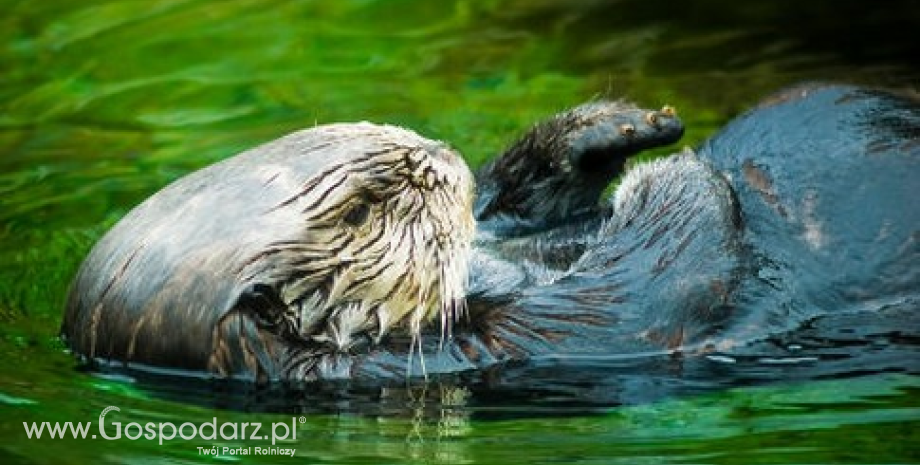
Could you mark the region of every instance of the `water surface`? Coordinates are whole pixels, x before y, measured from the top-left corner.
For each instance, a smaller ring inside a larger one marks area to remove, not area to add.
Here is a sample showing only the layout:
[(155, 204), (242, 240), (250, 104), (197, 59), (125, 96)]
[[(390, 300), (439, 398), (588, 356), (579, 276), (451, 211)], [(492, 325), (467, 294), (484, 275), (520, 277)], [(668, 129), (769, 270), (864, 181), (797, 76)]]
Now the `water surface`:
[[(77, 2), (0, 0), (0, 325), (0, 463), (192, 463), (216, 461), (195, 449), (200, 446), (265, 446), (266, 440), (180, 440), (28, 439), (21, 422), (95, 421), (106, 406), (119, 406), (110, 422), (270, 422), (297, 420), (296, 457), (246, 457), (259, 463), (920, 463), (920, 322), (915, 314), (840, 317), (790, 335), (777, 335), (734, 357), (595, 359), (556, 384), (508, 389), (484, 379), (431, 381), (430, 385), (373, 387), (330, 384), (301, 394), (198, 380), (175, 382), (163, 377), (111, 375), (80, 370), (56, 337), (67, 286), (81, 260), (101, 234), (139, 201), (184, 173), (295, 129), (325, 122), (363, 120), (403, 125), (452, 144), (474, 165), (498, 153), (512, 137), (537, 119), (594, 97), (627, 98), (647, 106), (675, 105), (689, 127), (683, 143), (693, 146), (764, 95), (790, 83), (806, 80), (832, 80), (917, 89), (920, 79), (919, 9), (910, 2), (775, 2), (546, 0), (478, 1), (367, 0), (273, 2), (250, 0), (211, 2), (191, 0)], [(552, 359), (509, 372), (520, 379), (537, 379), (554, 369)]]

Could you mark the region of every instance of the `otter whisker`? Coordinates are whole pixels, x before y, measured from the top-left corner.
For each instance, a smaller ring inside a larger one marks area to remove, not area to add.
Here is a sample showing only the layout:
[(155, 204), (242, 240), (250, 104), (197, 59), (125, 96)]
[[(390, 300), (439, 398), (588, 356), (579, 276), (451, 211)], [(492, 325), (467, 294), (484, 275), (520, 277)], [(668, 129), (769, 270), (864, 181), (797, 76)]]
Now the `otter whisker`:
[[(426, 381), (428, 379), (422, 344), (421, 323), (426, 312), (425, 305), (428, 299), (426, 289), (419, 284), (416, 305), (410, 317), (410, 328), (411, 340), (407, 363), (407, 377), (411, 377), (411, 373), (412, 359), (416, 349), (418, 350), (419, 357), (422, 374)], [(428, 282), (426, 269), (422, 269), (420, 273), (420, 281), (423, 283)]]
[(421, 319), (415, 317), (423, 313), (421, 305), (414, 310), (410, 325), (410, 334), (411, 332), (410, 349), (407, 358), (407, 378), (411, 378), (411, 372), (413, 356), (417, 350), (419, 359), (423, 378), (428, 382), (428, 376), (424, 356), (421, 331)]
[(324, 310), (326, 300), (321, 293), (313, 293), (299, 304), (299, 327), (297, 328), (300, 334), (306, 334), (314, 331), (327, 316)]
[(386, 304), (383, 303), (375, 308), (375, 314), (377, 326), (377, 333), (373, 336), (374, 343), (379, 344), (386, 333), (388, 332), (391, 321), (391, 313)]

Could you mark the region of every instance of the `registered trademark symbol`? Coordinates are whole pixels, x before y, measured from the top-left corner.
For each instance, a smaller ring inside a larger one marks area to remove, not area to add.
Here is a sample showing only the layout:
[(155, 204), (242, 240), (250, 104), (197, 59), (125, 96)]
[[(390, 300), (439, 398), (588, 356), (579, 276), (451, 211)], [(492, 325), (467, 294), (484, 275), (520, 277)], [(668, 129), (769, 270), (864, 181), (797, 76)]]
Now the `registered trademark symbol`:
[(299, 416), (299, 423), (303, 424), (306, 423), (306, 418), (305, 416), (301, 416), (300, 418)]

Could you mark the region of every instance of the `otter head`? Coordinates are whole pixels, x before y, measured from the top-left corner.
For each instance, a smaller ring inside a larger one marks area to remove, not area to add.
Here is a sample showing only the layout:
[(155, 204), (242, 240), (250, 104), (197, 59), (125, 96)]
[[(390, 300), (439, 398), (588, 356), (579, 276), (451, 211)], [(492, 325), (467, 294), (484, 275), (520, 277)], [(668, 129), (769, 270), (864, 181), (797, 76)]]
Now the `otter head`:
[(274, 237), (244, 260), (239, 275), (262, 293), (272, 291), (275, 307), (259, 309), (259, 319), (277, 328), (289, 342), (302, 344), (308, 354), (349, 352), (369, 342), (378, 342), (391, 328), (400, 327), (417, 336), (423, 322), (438, 317), (446, 329), (462, 309), (474, 222), (471, 211), (473, 182), (471, 173), (459, 155), (446, 146), (400, 128), (362, 123), (331, 125), (288, 136), (288, 144), (302, 145), (305, 137), (311, 140), (306, 157), (315, 169), (309, 178), (294, 181), (299, 187), (264, 212), (276, 229), (264, 232)]
[(307, 368), (316, 362), (301, 359), (305, 353), (319, 359), (326, 355), (353, 351), (360, 342), (379, 340), (387, 331), (400, 326), (417, 336), (424, 321), (440, 316), (447, 326), (461, 310), (474, 225), (471, 210), (473, 177), (461, 158), (448, 147), (395, 127), (359, 123), (322, 126), (297, 132), (187, 175), (159, 191), (129, 213), (98, 242), (84, 262), (72, 286), (61, 332), (74, 351), (91, 359), (214, 371), (229, 375), (250, 373), (267, 380), (286, 367)]

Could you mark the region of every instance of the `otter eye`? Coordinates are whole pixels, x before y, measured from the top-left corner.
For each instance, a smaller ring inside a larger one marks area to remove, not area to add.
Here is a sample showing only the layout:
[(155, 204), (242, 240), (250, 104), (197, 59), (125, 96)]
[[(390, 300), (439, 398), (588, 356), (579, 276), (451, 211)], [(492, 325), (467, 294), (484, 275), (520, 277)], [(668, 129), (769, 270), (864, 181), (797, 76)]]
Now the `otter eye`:
[(654, 112), (648, 112), (645, 117), (646, 122), (650, 125), (656, 127), (660, 126), (659, 125), (659, 120), (658, 115)]
[(342, 219), (345, 223), (351, 226), (356, 227), (363, 225), (368, 219), (370, 211), (370, 207), (367, 203), (361, 202), (351, 207), (344, 215)]

